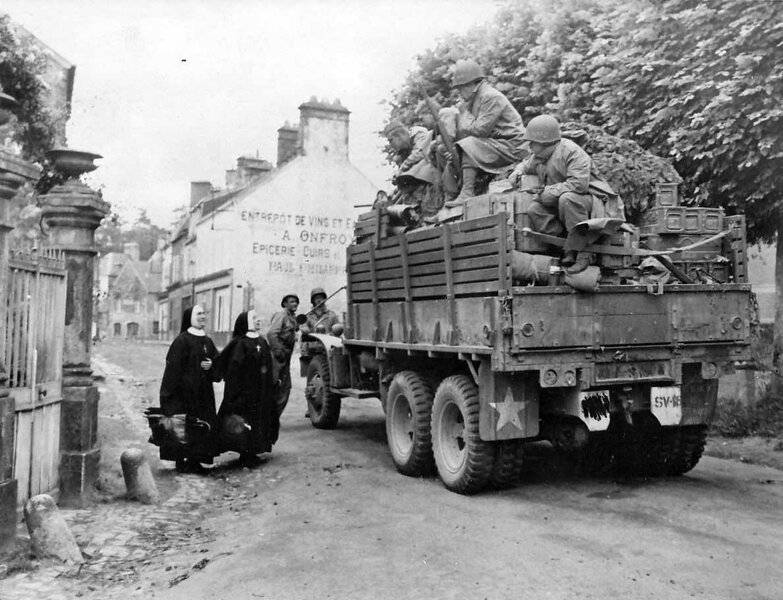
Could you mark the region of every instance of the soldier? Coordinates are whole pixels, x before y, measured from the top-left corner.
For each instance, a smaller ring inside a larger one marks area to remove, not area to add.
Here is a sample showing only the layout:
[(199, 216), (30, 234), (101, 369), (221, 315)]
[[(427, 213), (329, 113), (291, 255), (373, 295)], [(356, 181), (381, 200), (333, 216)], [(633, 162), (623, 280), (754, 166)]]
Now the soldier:
[(312, 288), (310, 299), (313, 307), (307, 316), (307, 322), (300, 327), (301, 333), (327, 333), (331, 334), (333, 325), (339, 323), (339, 316), (333, 311), (328, 309), (326, 305), (327, 294), (324, 289), (320, 287)]
[[(609, 185), (600, 178), (589, 155), (573, 141), (561, 137), (560, 123), (551, 115), (539, 115), (529, 122), (523, 139), (530, 144), (531, 155), (516, 167), (509, 179), (515, 187), (523, 174), (533, 174), (538, 176), (541, 187), (535, 190), (537, 197), (527, 210), (532, 229), (539, 232), (562, 237), (570, 233), (576, 224), (586, 219), (604, 217), (603, 205), (591, 193), (593, 187), (604, 194), (614, 194)], [(566, 272), (576, 274), (587, 268), (592, 257), (589, 252), (578, 252), (571, 245), (572, 240), (567, 239), (562, 264), (567, 266)], [(588, 237), (587, 243), (595, 242), (595, 237)]]
[[(280, 303), (283, 310), (272, 316), (270, 328), (267, 333), (267, 339), (273, 356), (273, 377), (278, 380), (278, 390), (276, 404), (278, 422), (288, 402), (291, 389), (290, 361), (294, 348), (298, 326), (295, 316), (299, 303), (299, 298), (294, 294), (286, 294)], [(270, 443), (274, 444), (277, 439), (277, 432), (275, 432)]]
[(461, 151), (462, 186), (459, 196), (445, 205), (450, 208), (460, 205), (468, 198), (475, 195), (476, 176), (480, 172), (499, 173), (509, 166), (523, 159), (526, 153), (522, 145), (525, 130), (521, 116), (505, 96), (485, 81), (483, 69), (474, 60), (460, 60), (454, 65), (452, 83), (458, 90), (463, 101), (458, 105), (459, 113), (457, 124), (457, 145)]
[(395, 161), (399, 167), (392, 180), (401, 194), (394, 202), (419, 206), (426, 217), (435, 214), (440, 207), (433, 201), (435, 197), (433, 188), (438, 182), (440, 176), (438, 172), (429, 160), (430, 146), (432, 142), (432, 131), (420, 126), (406, 127), (400, 120), (392, 120), (385, 129), (384, 133), (395, 152)]

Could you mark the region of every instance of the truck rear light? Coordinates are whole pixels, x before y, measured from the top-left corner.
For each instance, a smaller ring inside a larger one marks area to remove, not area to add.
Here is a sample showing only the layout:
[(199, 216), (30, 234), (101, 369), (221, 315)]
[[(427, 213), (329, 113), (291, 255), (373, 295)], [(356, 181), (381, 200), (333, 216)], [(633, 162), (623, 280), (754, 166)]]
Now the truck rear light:
[(743, 320), (740, 316), (735, 316), (732, 320), (732, 327), (737, 330), (740, 330), (743, 326)]
[(544, 372), (543, 378), (543, 383), (548, 386), (553, 386), (557, 381), (558, 377), (558, 373), (553, 369), (549, 369)]

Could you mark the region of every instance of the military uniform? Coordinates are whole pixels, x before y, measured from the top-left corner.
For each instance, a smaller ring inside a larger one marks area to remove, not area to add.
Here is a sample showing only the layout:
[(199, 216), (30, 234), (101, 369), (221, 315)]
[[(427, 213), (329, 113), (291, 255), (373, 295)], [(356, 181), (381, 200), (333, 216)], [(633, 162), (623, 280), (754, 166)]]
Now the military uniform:
[(551, 155), (544, 162), (531, 154), (514, 172), (537, 175), (540, 183), (543, 187), (539, 201), (531, 204), (527, 211), (533, 230), (548, 234), (562, 237), (578, 223), (591, 218), (599, 218), (605, 216), (602, 203), (594, 197), (592, 188), (607, 186), (597, 172), (589, 155), (575, 143), (568, 139), (561, 139), (556, 145)]
[(483, 80), (470, 102), (462, 102), (458, 105), (459, 111), (457, 133), (457, 144), (479, 169), (492, 173), (499, 173), (506, 167), (519, 161), (525, 157), (526, 151), (522, 148), (524, 129), (522, 118), (507, 98), (499, 91)]
[(298, 327), (294, 314), (287, 310), (283, 310), (273, 315), (270, 327), (267, 333), (267, 338), (273, 358), (273, 374), (279, 382), (276, 403), (278, 418), (283, 412), (288, 402), (291, 389), (290, 360), (294, 349)]
[(331, 334), (332, 326), (340, 322), (338, 315), (334, 311), (327, 309), (322, 311), (318, 310), (310, 312), (307, 317), (307, 322), (302, 328), (303, 333), (318, 333), (321, 328), (326, 333)]

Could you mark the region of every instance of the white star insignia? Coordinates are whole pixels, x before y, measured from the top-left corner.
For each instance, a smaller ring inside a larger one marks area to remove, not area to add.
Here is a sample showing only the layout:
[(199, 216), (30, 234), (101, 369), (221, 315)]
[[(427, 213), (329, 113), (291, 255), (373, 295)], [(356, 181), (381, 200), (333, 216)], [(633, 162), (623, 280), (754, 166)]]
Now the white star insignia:
[(509, 387), (505, 395), (504, 402), (492, 402), (488, 404), (498, 413), (498, 420), (496, 426), (496, 431), (502, 429), (505, 425), (509, 423), (521, 430), (526, 429), (519, 417), (519, 413), (526, 408), (526, 401), (515, 401)]

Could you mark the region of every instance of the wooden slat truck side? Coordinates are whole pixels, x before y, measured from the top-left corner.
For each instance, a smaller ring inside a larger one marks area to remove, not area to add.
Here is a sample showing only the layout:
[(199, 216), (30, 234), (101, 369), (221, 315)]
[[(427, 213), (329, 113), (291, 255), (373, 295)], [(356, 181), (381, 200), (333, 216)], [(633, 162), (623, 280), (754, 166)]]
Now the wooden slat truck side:
[(611, 279), (591, 292), (581, 292), (557, 281), (542, 285), (516, 285), (513, 263), (519, 238), (512, 207), (496, 213), (396, 235), (372, 235), (347, 249), (347, 309), (344, 336), (311, 335), (302, 359), (302, 373), (308, 380), (306, 393), (314, 426), (325, 428), (337, 426), (341, 397), (379, 397), (384, 407), (389, 448), (399, 472), (416, 477), (436, 472), (449, 490), (472, 494), (489, 486), (508, 486), (519, 478), (525, 442), (547, 440), (598, 469), (614, 465), (633, 473), (653, 476), (685, 473), (698, 462), (705, 443), (706, 430), (716, 406), (718, 377), (749, 356), (749, 340), (753, 319), (750, 286), (740, 281), (647, 285), (631, 278)]

